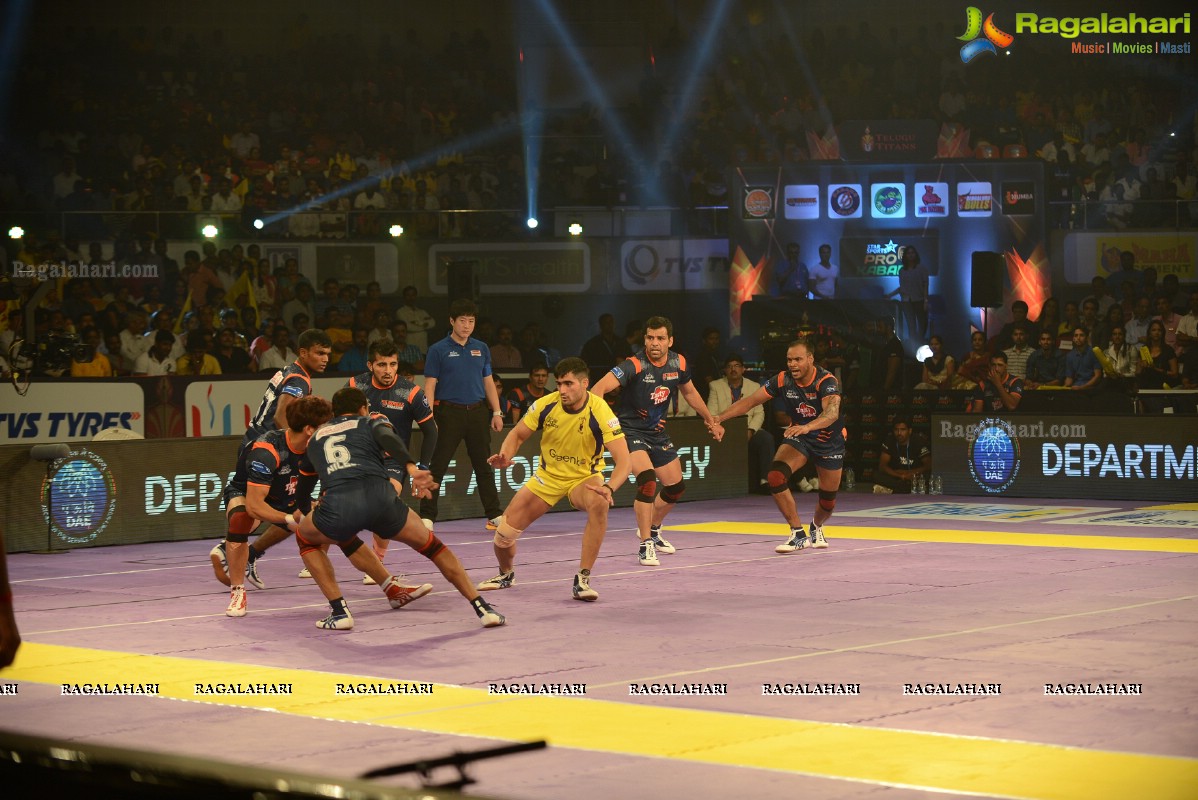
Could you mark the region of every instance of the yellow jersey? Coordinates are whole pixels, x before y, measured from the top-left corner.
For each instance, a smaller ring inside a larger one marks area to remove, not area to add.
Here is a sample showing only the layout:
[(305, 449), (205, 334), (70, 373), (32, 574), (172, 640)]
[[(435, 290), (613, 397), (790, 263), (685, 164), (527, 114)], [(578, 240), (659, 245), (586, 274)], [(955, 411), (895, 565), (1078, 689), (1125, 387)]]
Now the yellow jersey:
[(518, 424), (523, 424), (532, 430), (542, 432), (540, 470), (555, 479), (569, 482), (602, 472), (603, 454), (606, 443), (624, 437), (618, 418), (603, 399), (589, 392), (581, 409), (571, 412), (563, 407), (560, 392), (553, 392), (536, 399)]

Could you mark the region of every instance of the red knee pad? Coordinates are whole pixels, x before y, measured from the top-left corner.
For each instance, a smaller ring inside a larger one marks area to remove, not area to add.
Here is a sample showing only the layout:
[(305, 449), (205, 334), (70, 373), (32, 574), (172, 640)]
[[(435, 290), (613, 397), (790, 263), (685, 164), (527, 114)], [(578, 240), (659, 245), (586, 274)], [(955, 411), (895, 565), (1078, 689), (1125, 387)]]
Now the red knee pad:
[(295, 535), (299, 547), (299, 551), (301, 555), (321, 549), (321, 546), (313, 543), (307, 540), (297, 531)]
[(239, 506), (227, 511), (227, 529), (229, 541), (247, 541), (247, 538), (233, 539), (234, 536), (248, 537), (253, 531), (257, 525), (257, 521), (247, 512), (245, 506)]
[(818, 496), (818, 503), (819, 507), (829, 514), (833, 512), (836, 502), (837, 491), (830, 491), (820, 490)]
[(638, 502), (647, 502), (652, 503), (655, 499), (657, 488), (656, 476), (654, 470), (647, 470), (638, 474), (636, 478), (636, 492), (634, 500)]
[(775, 461), (771, 465), (766, 477), (770, 492), (774, 494), (789, 491), (789, 482), (792, 476), (792, 470), (785, 462), (779, 461)]
[(422, 555), (431, 560), (441, 553), (445, 548), (444, 543), (430, 531), (426, 543), (417, 551)]

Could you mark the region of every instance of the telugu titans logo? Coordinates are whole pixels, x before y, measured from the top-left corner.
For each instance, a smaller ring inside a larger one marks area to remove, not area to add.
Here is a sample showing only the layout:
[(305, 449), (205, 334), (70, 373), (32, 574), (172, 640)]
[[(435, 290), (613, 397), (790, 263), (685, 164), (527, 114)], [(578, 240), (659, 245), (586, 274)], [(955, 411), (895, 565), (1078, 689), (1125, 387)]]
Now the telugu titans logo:
[[(1014, 41), (1014, 37), (998, 28), (994, 23), (992, 13), (983, 20), (981, 11), (976, 7), (971, 6), (966, 9), (967, 19), (966, 33), (956, 38), (967, 43), (961, 48), (960, 57), (964, 63), (968, 63), (976, 57), (985, 53), (996, 55), (999, 48), (1004, 49)], [(979, 38), (980, 34), (985, 38)]]
[(988, 418), (969, 430), (968, 459), (971, 474), (976, 483), (987, 492), (995, 494), (1002, 493), (1012, 485), (1020, 469), (1020, 448), (1013, 427), (1003, 420)]
[(116, 496), (114, 480), (106, 463), (98, 456), (86, 450), (72, 451), (69, 456), (54, 463), (48, 479), (43, 481), (41, 500), (43, 516), (56, 536), (69, 544), (83, 544), (95, 540), (109, 523), (114, 512)]

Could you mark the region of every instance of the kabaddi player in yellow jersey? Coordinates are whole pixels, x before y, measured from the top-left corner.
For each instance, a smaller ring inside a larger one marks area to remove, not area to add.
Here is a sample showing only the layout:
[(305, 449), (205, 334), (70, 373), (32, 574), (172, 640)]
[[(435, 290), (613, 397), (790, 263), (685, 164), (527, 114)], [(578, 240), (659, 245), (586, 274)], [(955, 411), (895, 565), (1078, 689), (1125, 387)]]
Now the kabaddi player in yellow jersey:
[[(528, 526), (552, 508), (560, 500), (567, 497), (574, 508), (586, 512), (587, 520), (583, 534), (580, 567), (573, 584), (573, 598), (584, 601), (598, 600), (598, 593), (588, 584), (607, 529), (608, 509), (614, 504), (613, 495), (630, 474), (630, 454), (618, 418), (602, 398), (589, 392), (589, 367), (581, 358), (571, 357), (558, 362), (554, 370), (558, 390), (537, 399), (504, 440), (499, 452), (487, 460), (494, 469), (507, 469), (520, 448), (536, 430), (541, 430), (541, 464), (516, 494), (499, 521), (494, 540), (494, 549), (501, 574), (478, 585), (480, 591), (503, 589), (513, 587), (516, 540)], [(609, 483), (603, 481), (603, 449), (610, 453), (615, 463)]]

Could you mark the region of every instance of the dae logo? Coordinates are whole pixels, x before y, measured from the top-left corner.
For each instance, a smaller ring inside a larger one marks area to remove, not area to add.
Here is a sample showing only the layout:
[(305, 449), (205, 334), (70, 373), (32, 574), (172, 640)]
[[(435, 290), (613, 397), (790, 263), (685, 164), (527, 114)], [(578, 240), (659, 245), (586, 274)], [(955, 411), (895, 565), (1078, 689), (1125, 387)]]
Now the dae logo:
[(746, 187), (744, 191), (743, 206), (746, 219), (763, 219), (772, 215), (773, 209), (773, 202), (772, 189), (757, 187)]
[(862, 217), (861, 184), (850, 184), (836, 185), (829, 185), (829, 206), (830, 216), (844, 218), (858, 218)]
[(962, 46), (960, 53), (961, 60), (966, 63), (985, 53), (997, 55), (998, 49), (1004, 49), (1011, 45), (1014, 40), (1013, 36), (999, 29), (993, 22), (993, 13), (987, 16), (983, 22), (981, 11), (976, 7), (971, 6), (966, 9), (967, 24), (965, 33), (956, 39), (967, 43)]
[(871, 189), (873, 200), (871, 211), (872, 218), (898, 218), (906, 216), (905, 203), (905, 186), (901, 184), (872, 184)]
[(1002, 419), (988, 418), (969, 429), (968, 444), (968, 463), (971, 475), (979, 487), (992, 494), (1002, 493), (1012, 485), (1018, 475), (1020, 467), (1020, 446), (1013, 427)]
[(669, 388), (664, 386), (658, 386), (651, 393), (650, 398), (654, 404), (663, 404), (668, 400), (670, 393)]
[(98, 455), (86, 450), (72, 450), (67, 457), (53, 463), (49, 477), (43, 481), (41, 496), (42, 514), (49, 527), (58, 538), (69, 544), (84, 544), (95, 540), (107, 527), (115, 509), (116, 495), (114, 479), (106, 463)]

